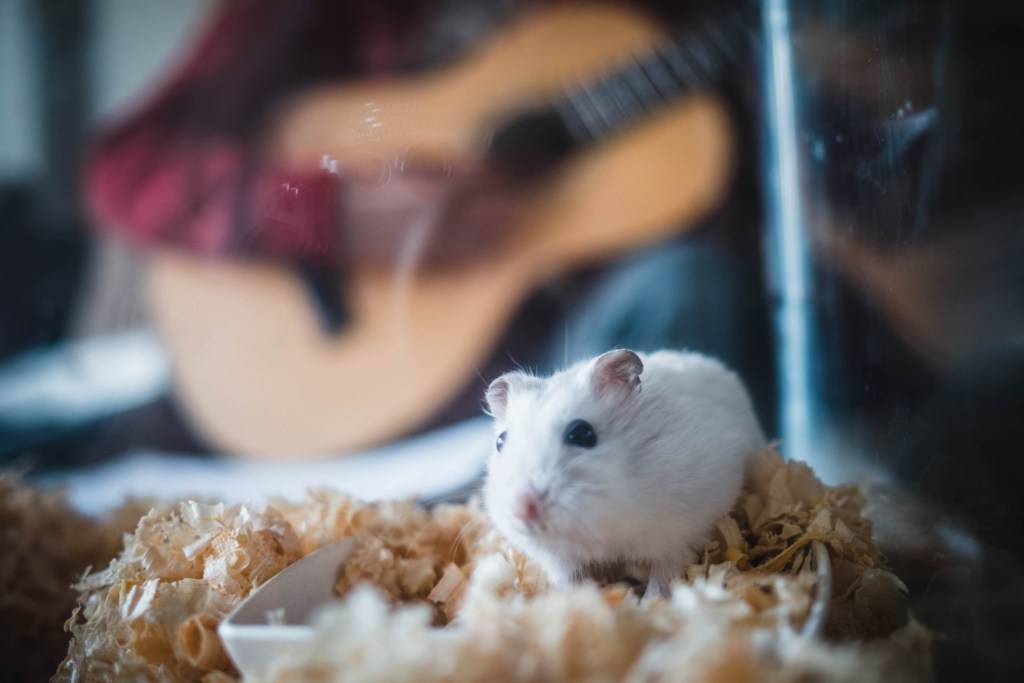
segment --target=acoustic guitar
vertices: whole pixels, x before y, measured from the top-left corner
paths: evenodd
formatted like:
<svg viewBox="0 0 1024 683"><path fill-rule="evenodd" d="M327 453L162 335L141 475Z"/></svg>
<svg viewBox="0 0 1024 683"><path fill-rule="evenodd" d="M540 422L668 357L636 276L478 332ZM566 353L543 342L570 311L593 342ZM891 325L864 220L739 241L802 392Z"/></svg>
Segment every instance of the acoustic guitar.
<svg viewBox="0 0 1024 683"><path fill-rule="evenodd" d="M734 167L734 140L725 103L713 93L718 65L730 59L724 43L685 31L670 37L652 19L632 9L613 5L570 3L527 14L496 34L460 62L436 72L395 81L351 83L312 92L285 115L279 149L287 163L316 165L326 150L339 161L343 177L350 163L393 158L409 152L472 158L496 152L495 140L513 140L535 118L556 126L557 165L524 201L521 221L498 248L467 261L400 272L381 265L353 263L345 274L348 323L338 335L324 333L300 279L288 268L256 263L199 261L176 255L158 255L151 264L150 304L175 363L177 394L187 415L213 447L252 457L333 455L375 445L421 427L474 378L519 304L541 282L577 267L594 264L662 240L692 225L723 201Z"/></svg>

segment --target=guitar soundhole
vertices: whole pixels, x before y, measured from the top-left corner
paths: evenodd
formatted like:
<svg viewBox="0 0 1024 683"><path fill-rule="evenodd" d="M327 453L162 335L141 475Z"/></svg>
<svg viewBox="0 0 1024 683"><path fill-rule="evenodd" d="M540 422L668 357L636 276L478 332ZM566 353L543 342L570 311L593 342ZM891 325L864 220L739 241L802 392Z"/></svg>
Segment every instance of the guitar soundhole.
<svg viewBox="0 0 1024 683"><path fill-rule="evenodd" d="M500 126L494 132L488 144L487 159L498 172L513 178L525 180L551 172L559 166L576 150L577 144L560 114L555 109L545 108L518 115Z"/></svg>

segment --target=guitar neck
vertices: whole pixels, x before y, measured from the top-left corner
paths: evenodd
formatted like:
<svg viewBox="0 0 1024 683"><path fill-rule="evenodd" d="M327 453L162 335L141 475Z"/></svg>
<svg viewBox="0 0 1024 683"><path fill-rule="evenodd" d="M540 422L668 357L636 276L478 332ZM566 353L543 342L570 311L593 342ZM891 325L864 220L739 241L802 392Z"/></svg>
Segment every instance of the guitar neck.
<svg viewBox="0 0 1024 683"><path fill-rule="evenodd" d="M505 122L494 131L488 146L488 157L492 164L512 176L532 177L550 170L581 149L602 143L690 93L716 87L734 70L748 61L755 42L759 18L755 4L745 2L741 8L732 7L699 18L644 55L630 57L624 64L589 81L567 89L562 96L543 106L523 113Z"/></svg>
<svg viewBox="0 0 1024 683"><path fill-rule="evenodd" d="M744 9L727 10L697 19L693 24L678 30L674 36L643 56L630 59L624 66L603 75L594 81L569 89L562 100L553 104L576 144L581 146L600 143L643 120L689 93L716 87L749 58L756 29L756 13L746 10L750 5L744 5Z"/></svg>

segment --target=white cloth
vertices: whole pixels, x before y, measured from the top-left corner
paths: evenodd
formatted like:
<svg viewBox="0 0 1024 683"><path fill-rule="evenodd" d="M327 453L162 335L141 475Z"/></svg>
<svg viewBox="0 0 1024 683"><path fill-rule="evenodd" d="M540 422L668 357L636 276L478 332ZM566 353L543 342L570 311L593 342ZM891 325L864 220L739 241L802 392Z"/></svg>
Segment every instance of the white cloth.
<svg viewBox="0 0 1024 683"><path fill-rule="evenodd" d="M171 500L191 498L231 502L247 501L259 503L274 495L297 501L309 488L324 487L334 488L368 500L411 498L432 498L472 484L482 472L491 443L491 427L489 418L479 418L379 448L356 454L316 460L284 460L272 462L245 460L232 457L198 457L194 455L141 451L89 468L50 474L41 478L39 483L65 486L72 505L87 514L101 514L131 497L154 497Z"/></svg>

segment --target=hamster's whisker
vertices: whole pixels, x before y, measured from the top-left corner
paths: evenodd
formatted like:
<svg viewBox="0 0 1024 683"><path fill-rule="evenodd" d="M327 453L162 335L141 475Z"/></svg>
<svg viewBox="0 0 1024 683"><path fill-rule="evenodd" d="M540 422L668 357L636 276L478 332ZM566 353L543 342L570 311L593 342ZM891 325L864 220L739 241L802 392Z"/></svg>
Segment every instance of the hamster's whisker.
<svg viewBox="0 0 1024 683"><path fill-rule="evenodd" d="M566 486L560 487L560 490L565 491L570 495L563 494L563 498L571 496L577 498L581 495L590 495L600 493L604 488L597 484L584 481L571 482L571 486Z"/></svg>
<svg viewBox="0 0 1024 683"><path fill-rule="evenodd" d="M376 534L381 540L392 541L396 541L400 539L404 532L400 531L404 526L406 521L409 517L422 511L424 509L419 505L414 503L407 506L405 510L394 518L394 524L386 527Z"/></svg>
<svg viewBox="0 0 1024 683"><path fill-rule="evenodd" d="M571 514L576 514L581 512L581 508L575 501L571 500L564 500L560 502L558 507L565 512Z"/></svg>
<svg viewBox="0 0 1024 683"><path fill-rule="evenodd" d="M560 496L556 506L565 511L574 514L583 512L583 506L581 498L579 495Z"/></svg>
<svg viewBox="0 0 1024 683"><path fill-rule="evenodd" d="M563 366L569 366L569 346L570 348L569 339L570 334L569 327L569 323L567 318L564 323L564 349L563 351L564 355Z"/></svg>
<svg viewBox="0 0 1024 683"><path fill-rule="evenodd" d="M483 519L478 517L473 519L472 519L463 525L453 542L450 549L449 562L454 562L455 556L457 552L459 545L470 531L483 526Z"/></svg>
<svg viewBox="0 0 1024 683"><path fill-rule="evenodd" d="M513 356L511 352L507 352L507 357L508 355L509 360L515 368L521 371L526 371L525 367Z"/></svg>

